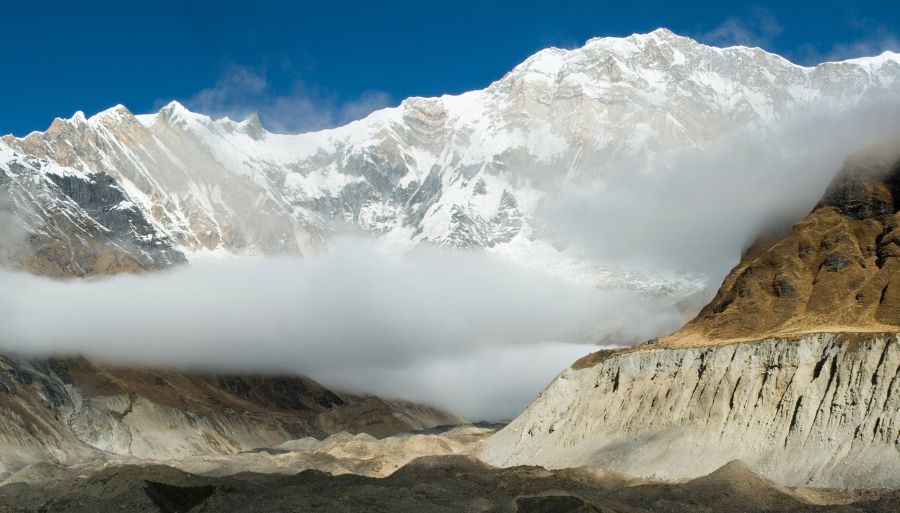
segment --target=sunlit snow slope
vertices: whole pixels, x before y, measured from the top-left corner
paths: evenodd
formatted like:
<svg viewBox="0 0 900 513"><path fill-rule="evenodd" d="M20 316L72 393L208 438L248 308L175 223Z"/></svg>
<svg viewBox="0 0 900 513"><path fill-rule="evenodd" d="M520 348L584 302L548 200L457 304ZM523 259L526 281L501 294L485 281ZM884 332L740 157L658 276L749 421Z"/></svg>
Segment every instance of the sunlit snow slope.
<svg viewBox="0 0 900 513"><path fill-rule="evenodd" d="M803 68L757 48L712 48L661 29L645 35L593 39L574 51L551 48L538 52L484 90L437 98L413 98L345 126L313 133L285 135L267 132L256 117L240 122L192 113L174 101L156 114L135 116L121 105L88 118L82 114L55 120L49 129L20 138L6 136L0 143L0 207L21 217L32 242L65 225L55 240L72 249L97 238L91 228L118 244L115 255L89 258L75 249L49 259L39 251L31 264L84 274L166 266L187 257L209 253L243 255L309 254L336 232L367 233L403 251L425 242L467 248L485 248L502 256L572 278L612 287L687 296L698 284L681 277L587 261L547 226L542 215L562 184L595 184L622 161L646 172L664 172L669 157L688 148L703 148L721 135L739 128L766 129L792 113L822 102L837 108L896 95L900 80L900 55L888 53L875 57ZM114 212L130 212L128 223L109 219ZM129 265L104 266L107 259L128 261Z"/></svg>

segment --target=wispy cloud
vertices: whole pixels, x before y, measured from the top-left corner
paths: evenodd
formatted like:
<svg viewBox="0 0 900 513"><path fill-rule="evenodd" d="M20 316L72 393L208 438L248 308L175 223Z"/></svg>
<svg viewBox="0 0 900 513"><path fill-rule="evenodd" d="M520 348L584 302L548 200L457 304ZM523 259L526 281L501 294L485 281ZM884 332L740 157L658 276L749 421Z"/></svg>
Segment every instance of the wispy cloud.
<svg viewBox="0 0 900 513"><path fill-rule="evenodd" d="M726 19L718 26L707 32L698 35L697 39L708 44L716 46L732 46L737 45L766 48L770 48L775 38L783 32L783 28L779 21L768 10L761 8L754 8L747 17L730 17Z"/></svg>
<svg viewBox="0 0 900 513"><path fill-rule="evenodd" d="M862 15L851 10L840 16L844 21L835 33L842 34L839 39L831 38L824 44L804 44L792 51L788 52L786 56L799 63L812 66L825 62L834 62L854 58L874 56L879 55L885 51L900 51L900 38L895 31L878 19Z"/></svg>
<svg viewBox="0 0 900 513"><path fill-rule="evenodd" d="M259 115L264 126L276 132L293 133L335 127L364 117L374 111L389 106L392 100L388 94L380 91L367 91L355 98L347 99L320 90L288 70L278 68L231 65L227 67L221 78L212 86L202 90L184 101L189 109L216 117L228 116L233 119L244 119L254 113ZM272 77L277 74L288 82L287 87L277 87Z"/></svg>
<svg viewBox="0 0 900 513"><path fill-rule="evenodd" d="M884 26L879 26L864 30L864 35L855 40L835 43L828 51L818 52L808 47L801 54L802 61L811 64L838 61L854 58L878 55L886 51L900 51L900 38Z"/></svg>
<svg viewBox="0 0 900 513"><path fill-rule="evenodd" d="M806 215L814 206L845 159L853 153L886 142L900 144L900 103L879 101L847 109L838 109L826 104L815 104L771 131L763 133L750 128L722 136L713 146L700 151L689 150L666 161L650 172L641 172L641 163L623 162L604 176L604 182L589 186L577 183L565 185L550 211L550 221L564 240L579 240L598 261L642 262L649 268L696 273L709 277L709 283L717 288L728 271L740 257L741 251L762 232L781 231Z"/></svg>

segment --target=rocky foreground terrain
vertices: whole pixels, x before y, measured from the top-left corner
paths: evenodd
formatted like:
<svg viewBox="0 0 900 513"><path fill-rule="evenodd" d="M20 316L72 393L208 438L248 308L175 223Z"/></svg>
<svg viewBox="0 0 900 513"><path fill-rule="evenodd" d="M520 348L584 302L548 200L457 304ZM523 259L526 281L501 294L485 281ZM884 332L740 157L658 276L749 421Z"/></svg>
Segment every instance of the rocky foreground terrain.
<svg viewBox="0 0 900 513"><path fill-rule="evenodd" d="M537 464L555 468L579 465L601 465L609 469L666 479L684 479L703 475L735 458L744 461L749 468L784 486L869 487L900 488L900 267L896 230L900 222L900 151L893 145L850 158L813 212L783 236L770 236L752 246L724 282L714 300L678 332L633 348L591 354L561 374L521 416L487 442L482 458L499 465Z"/></svg>
<svg viewBox="0 0 900 513"><path fill-rule="evenodd" d="M101 513L126 511L156 513L219 512L299 512L316 511L329 512L454 513L462 511L540 513L645 513L665 511L673 513L736 512L798 512L889 513L900 509L900 491L855 492L781 487L756 475L739 462L730 463L708 475L678 484L659 483L588 469L547 470L537 467L492 468L469 456L419 458L383 479L352 475L332 476L312 469L292 476L246 473L218 478L195 476L166 466L111 466L87 475L80 469L44 468L40 480L23 480L0 486L0 513L31 512Z"/></svg>

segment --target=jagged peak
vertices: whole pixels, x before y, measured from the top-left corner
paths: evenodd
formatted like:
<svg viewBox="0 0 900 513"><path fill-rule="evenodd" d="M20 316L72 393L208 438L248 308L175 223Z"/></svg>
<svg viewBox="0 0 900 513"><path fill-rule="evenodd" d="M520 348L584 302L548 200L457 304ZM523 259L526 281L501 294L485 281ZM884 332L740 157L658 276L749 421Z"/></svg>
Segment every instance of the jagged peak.
<svg viewBox="0 0 900 513"><path fill-rule="evenodd" d="M84 118L82 111L77 111L72 117L66 119L58 117L53 120L45 133L50 134L58 134L70 130L71 128L79 125L79 118ZM36 134L42 134L42 132L32 132L29 136Z"/></svg>
<svg viewBox="0 0 900 513"><path fill-rule="evenodd" d="M134 117L130 110L120 103L110 108L102 111L92 116L88 120L89 123L99 123L105 121L110 121L119 122L124 120L128 120Z"/></svg>
<svg viewBox="0 0 900 513"><path fill-rule="evenodd" d="M608 53L615 57L625 58L648 51L652 48L665 47L676 49L681 48L683 54L692 53L696 50L703 49L712 52L737 52L764 57L774 61L779 61L794 66L801 67L778 55L759 48L752 48L744 46L734 46L722 48L706 45L686 36L679 35L668 29L660 27L648 33L635 33L625 37L611 36L589 38L582 47L567 50L555 47L546 48L535 53L513 69L512 74L518 71L535 72L553 77L560 73L568 63L581 62L595 60L599 63L597 52Z"/></svg>
<svg viewBox="0 0 900 513"><path fill-rule="evenodd" d="M608 36L595 37L587 40L584 46L595 46L599 45L608 46L620 46L624 43L644 43L651 40L654 40L691 42L695 44L700 44L688 37L679 35L664 26L647 33L634 33L626 37Z"/></svg>
<svg viewBox="0 0 900 513"><path fill-rule="evenodd" d="M172 100L155 114L148 114L136 116L137 120L145 126L151 126L158 121L166 123L175 123L187 128L183 123L187 122L195 129L201 126L211 130L215 128L231 132L236 132L245 134L256 140L263 139L268 132L262 125L259 115L253 111L242 120L238 121L227 116L216 117L192 111L176 100Z"/></svg>
<svg viewBox="0 0 900 513"><path fill-rule="evenodd" d="M119 104L102 111L89 117L81 110L76 111L70 118L55 118L46 131L49 134L64 132L72 128L89 127L105 122L114 121L122 121L133 117L132 113L123 105ZM26 137L43 134L39 131L35 131L28 134Z"/></svg>
<svg viewBox="0 0 900 513"><path fill-rule="evenodd" d="M824 61L815 66L804 66L793 62L778 54L759 47L754 47L743 45L717 46L705 44L693 38L677 34L667 28L661 27L647 33L635 33L625 37L600 37L590 38L583 47L591 47L604 46L626 52L632 52L640 50L650 41L660 41L668 43L679 43L721 51L734 51L761 55L790 64L795 67L811 69L826 64L851 64L866 67L878 66L888 63L894 63L900 65L900 54L892 51L885 51L878 55L853 58L834 61Z"/></svg>
<svg viewBox="0 0 900 513"><path fill-rule="evenodd" d="M56 117L51 123L45 133L56 134L70 130L87 124L87 119L83 111L78 110L69 118ZM34 134L43 134L39 131L37 131L27 134L30 136Z"/></svg>
<svg viewBox="0 0 900 513"><path fill-rule="evenodd" d="M175 100L172 100L156 113L158 118L164 120L190 119L203 116L192 112L181 103Z"/></svg>
<svg viewBox="0 0 900 513"><path fill-rule="evenodd" d="M260 139L264 137L267 132L262 126L259 114L255 112L250 114L247 118L237 124L237 128L254 139Z"/></svg>
<svg viewBox="0 0 900 513"><path fill-rule="evenodd" d="M195 116L195 114L187 109L183 104L173 99L158 111L154 113L135 115L136 120L146 127L152 126L159 120L165 121Z"/></svg>
<svg viewBox="0 0 900 513"><path fill-rule="evenodd" d="M168 103L161 109L160 109L159 113L172 114L184 112L191 113L183 104L176 100L173 100Z"/></svg>
<svg viewBox="0 0 900 513"><path fill-rule="evenodd" d="M211 116L191 111L180 102L173 100L166 105L153 117L152 122L161 121L171 125L174 124L187 128L188 125L195 126L199 124L205 126L234 124L234 122L227 118L222 118L214 120ZM145 119L141 122L147 125L149 120Z"/></svg>
<svg viewBox="0 0 900 513"><path fill-rule="evenodd" d="M79 110L74 113L72 117L66 120L71 124L75 125L79 125L85 123L87 119L83 111Z"/></svg>

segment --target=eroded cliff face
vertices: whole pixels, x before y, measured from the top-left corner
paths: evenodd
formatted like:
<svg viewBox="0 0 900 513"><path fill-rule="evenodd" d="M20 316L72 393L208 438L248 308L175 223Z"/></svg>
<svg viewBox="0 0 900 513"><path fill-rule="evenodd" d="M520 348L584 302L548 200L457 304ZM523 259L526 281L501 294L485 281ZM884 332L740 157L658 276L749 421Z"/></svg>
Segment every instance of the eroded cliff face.
<svg viewBox="0 0 900 513"><path fill-rule="evenodd" d="M215 376L100 366L81 359L28 361L0 356L0 476L32 463L45 462L65 464L130 457L164 460L198 456L228 455L263 447L273 447L290 440L307 437L324 438L333 433L348 432L384 436L462 422L458 417L418 404L336 393L304 377Z"/></svg>
<svg viewBox="0 0 900 513"><path fill-rule="evenodd" d="M482 457L489 463L503 466L535 464L556 468L583 465L595 465L636 475L675 479L704 475L734 459L741 459L753 470L783 485L842 487L900 487L900 342L896 334L845 335L816 334L794 339L771 339L749 343L676 349L645 349L601 354L563 372L520 417L487 441Z"/></svg>

